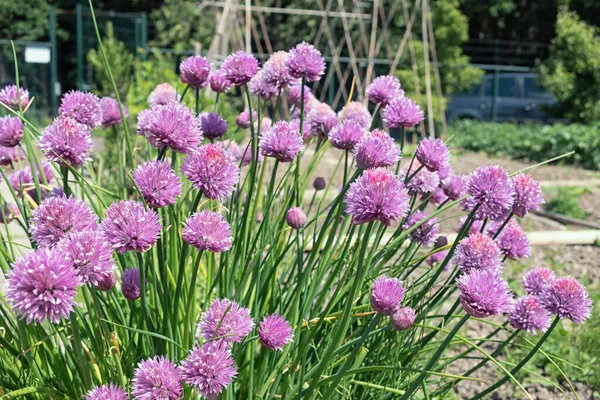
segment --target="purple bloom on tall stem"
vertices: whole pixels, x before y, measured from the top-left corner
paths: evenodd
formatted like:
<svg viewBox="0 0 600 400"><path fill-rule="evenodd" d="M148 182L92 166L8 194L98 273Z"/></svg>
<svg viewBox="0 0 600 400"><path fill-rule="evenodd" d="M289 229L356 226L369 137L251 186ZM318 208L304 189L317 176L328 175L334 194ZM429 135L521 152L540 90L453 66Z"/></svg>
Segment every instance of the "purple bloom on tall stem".
<svg viewBox="0 0 600 400"><path fill-rule="evenodd" d="M441 204L447 200L448 200L448 198L444 192L442 188L438 187L437 189L433 191L429 197L429 202L432 204L437 205ZM423 199L427 198L427 196L422 196Z"/></svg>
<svg viewBox="0 0 600 400"><path fill-rule="evenodd" d="M409 233L411 241L419 243L424 246L432 246L439 232L439 227L437 219L434 217L429 217L429 215L421 211L416 211L409 215L404 225L404 229L410 229L418 223L424 220L426 221Z"/></svg>
<svg viewBox="0 0 600 400"><path fill-rule="evenodd" d="M394 329L398 331L404 331L410 329L414 323L416 317L414 308L408 307L404 307L398 309L391 317L391 324Z"/></svg>
<svg viewBox="0 0 600 400"><path fill-rule="evenodd" d="M530 243L525 233L521 229L516 221L511 220L504 228L497 238L497 243L503 255L506 257L514 260L527 257L531 254Z"/></svg>
<svg viewBox="0 0 600 400"><path fill-rule="evenodd" d="M109 97L103 97L100 99L100 103L102 110L102 125L106 128L121 124L122 122L119 105L116 99ZM129 115L128 111L125 105L122 105L124 117L127 118Z"/></svg>
<svg viewBox="0 0 600 400"><path fill-rule="evenodd" d="M72 263L81 282L96 285L106 276L112 273L114 266L114 262L110 245L106 240L101 232L94 230L87 230L72 234L69 238L63 240L58 244L57 248L64 252L67 257Z"/></svg>
<svg viewBox="0 0 600 400"><path fill-rule="evenodd" d="M24 133L23 126L21 120L17 117L6 116L0 118L0 146L9 147L14 147L18 145L24 137Z"/></svg>
<svg viewBox="0 0 600 400"><path fill-rule="evenodd" d="M478 232L471 234L460 242L456 249L453 260L460 268L463 273L468 274L475 270L501 271L502 263L500 258L501 252L495 241L488 236Z"/></svg>
<svg viewBox="0 0 600 400"><path fill-rule="evenodd" d="M240 50L228 56L224 61L221 68L224 72L226 79L236 86L240 86L248 83L253 76L258 72L259 68L257 59L252 55Z"/></svg>
<svg viewBox="0 0 600 400"><path fill-rule="evenodd" d="M15 162L26 159L25 155L20 147L8 147L0 146L0 166L6 166L10 165Z"/></svg>
<svg viewBox="0 0 600 400"><path fill-rule="evenodd" d="M127 394L123 389L112 383L111 384L93 388L86 395L85 400L128 400Z"/></svg>
<svg viewBox="0 0 600 400"><path fill-rule="evenodd" d="M70 237L74 234L86 230L92 230L96 228L98 219L94 213L82 200L72 197L59 196L46 199L40 205L33 213L30 230L32 238L41 247L51 247L57 244L61 239Z"/></svg>
<svg viewBox="0 0 600 400"><path fill-rule="evenodd" d="M179 101L180 96L178 96L176 89L168 83L162 83L157 85L155 89L151 92L147 100L150 107L153 107L161 105L165 105L171 102L175 102Z"/></svg>
<svg viewBox="0 0 600 400"><path fill-rule="evenodd" d="M228 127L227 123L219 114L215 113L206 113L200 115L200 125L202 132L203 136L211 140L216 139L224 135L227 131Z"/></svg>
<svg viewBox="0 0 600 400"><path fill-rule="evenodd" d="M327 137L328 133L339 123L338 116L328 104L316 101L316 104L310 108L306 114L305 123L313 136L320 137Z"/></svg>
<svg viewBox="0 0 600 400"><path fill-rule="evenodd" d="M209 343L194 348L186 359L181 363L180 372L183 380L192 387L196 389L201 395L209 400L216 400L221 392L232 383L233 379L237 374L237 369L231 354L228 348L222 345L213 343Z"/></svg>
<svg viewBox="0 0 600 400"><path fill-rule="evenodd" d="M503 279L497 271L483 270L474 270L467 274L461 275L457 280L457 286L460 292L460 301L467 314L479 318L483 318L504 313L511 312L513 308L513 296L508 285L507 281Z"/></svg>
<svg viewBox="0 0 600 400"><path fill-rule="evenodd" d="M515 194L515 199L512 208L513 213L522 218L530 211L534 211L539 210L541 205L545 203L540 185L528 174L521 173L516 175L512 178Z"/></svg>
<svg viewBox="0 0 600 400"><path fill-rule="evenodd" d="M30 166L26 166L25 168L18 170L8 176L8 182L16 193L18 197L22 197L26 192L34 201L39 202L47 197L49 189L46 184L52 183L53 179L52 169L49 163L45 162L41 162L41 172L38 165L36 165L36 173L39 184L42 198L38 200L35 185L34 177ZM14 148L9 148L11 150L21 149L16 147Z"/></svg>
<svg viewBox="0 0 600 400"><path fill-rule="evenodd" d="M450 163L450 154L447 146L441 139L427 138L421 141L416 152L416 159L426 168L430 171L435 172L448 167Z"/></svg>
<svg viewBox="0 0 600 400"><path fill-rule="evenodd" d="M119 201L110 205L106 212L106 216L101 223L101 228L106 238L114 250L120 253L133 250L133 251L144 252L150 249L156 242L160 235L161 226L159 221L158 214L153 210L145 210L143 204L132 200L126 201Z"/></svg>
<svg viewBox="0 0 600 400"><path fill-rule="evenodd" d="M78 122L87 126L91 129L94 129L98 127L102 124L103 117L103 113L99 98L95 95L89 92L71 91L63 96L59 110L61 116L71 118Z"/></svg>
<svg viewBox="0 0 600 400"><path fill-rule="evenodd" d="M305 104L309 102L313 97L312 93L309 87L305 85L303 86L299 84L296 84L289 87L288 98L290 104L294 106L299 108L301 103L301 98L302 94L300 89L303 88L304 94L304 100Z"/></svg>
<svg viewBox="0 0 600 400"><path fill-rule="evenodd" d="M250 118L250 112L248 108L246 108L240 113L236 119L236 124L239 128L243 129L247 129L251 127ZM252 109L252 118L254 122L258 119L258 115L256 111Z"/></svg>
<svg viewBox="0 0 600 400"><path fill-rule="evenodd" d="M581 324L591 316L592 302L585 287L573 277L568 276L554 279L544 286L539 297L542 304L550 314L555 314L562 319L567 318L577 324Z"/></svg>
<svg viewBox="0 0 600 400"><path fill-rule="evenodd" d="M259 70L252 78L248 83L248 87L250 91L253 95L258 96L264 101L268 101L273 99L277 97L279 90L276 86L266 82L263 78L263 71Z"/></svg>
<svg viewBox="0 0 600 400"><path fill-rule="evenodd" d="M314 82L319 80L325 69L325 62L320 52L312 45L306 42L302 42L289 51L288 58L286 64L287 67L291 76L297 78L302 78L307 82Z"/></svg>
<svg viewBox="0 0 600 400"><path fill-rule="evenodd" d="M90 152L93 144L88 126L84 125L69 117L62 117L54 120L54 122L43 130L38 146L49 160L58 163L62 166L71 166L75 168L85 164L91 159Z"/></svg>
<svg viewBox="0 0 600 400"><path fill-rule="evenodd" d="M399 147L395 145L394 141L388 133L381 129L374 129L373 131L366 133L356 145L353 150L355 157L357 169L367 169L392 166L400 160L401 153Z"/></svg>
<svg viewBox="0 0 600 400"><path fill-rule="evenodd" d="M291 76L286 64L289 58L289 54L284 51L278 51L273 53L265 63L263 67L263 79L267 85L276 87L278 90L299 83L297 78Z"/></svg>
<svg viewBox="0 0 600 400"><path fill-rule="evenodd" d="M369 129L372 121L371 116L368 109L361 102L353 101L348 103L346 107L342 108L338 113L338 119L345 121L350 120L358 123L361 127L365 129Z"/></svg>
<svg viewBox="0 0 600 400"><path fill-rule="evenodd" d="M192 215L185 221L182 236L184 240L199 250L203 250L213 252L223 252L229 250L232 245L232 234L229 224L221 214L211 211L203 210Z"/></svg>
<svg viewBox="0 0 600 400"><path fill-rule="evenodd" d="M267 157L271 157L275 158L281 162L291 162L300 152L304 150L303 140L298 130L293 129L287 121L277 121L272 127L261 132L258 145L263 155Z"/></svg>
<svg viewBox="0 0 600 400"><path fill-rule="evenodd" d="M116 278L115 274L112 272L106 275L105 275L98 281L96 285L97 289L104 291L109 291L113 289L116 284Z"/></svg>
<svg viewBox="0 0 600 400"><path fill-rule="evenodd" d="M468 178L464 175L453 175L442 181L442 186L443 190L450 200L455 201L459 199L464 196L467 192L467 184Z"/></svg>
<svg viewBox="0 0 600 400"><path fill-rule="evenodd" d="M433 192L439 187L440 181L438 174L436 172L432 172L421 166L418 160L412 160L412 166L410 163L404 166L399 176L410 178L406 184L406 186L410 195L418 194L423 195Z"/></svg>
<svg viewBox="0 0 600 400"><path fill-rule="evenodd" d="M401 87L401 85L397 77L389 75L384 75L373 79L367 88L366 93L369 100L375 104L381 104L382 107L386 107L394 98L403 97L404 95L404 91Z"/></svg>
<svg viewBox="0 0 600 400"><path fill-rule="evenodd" d="M382 168L364 170L362 175L354 182L350 186L345 196L346 212L351 215L353 224L361 224L370 222L379 221L385 225L389 225L391 221L395 221L399 218L405 217L409 209L408 195L403 184L392 172Z"/></svg>
<svg viewBox="0 0 600 400"><path fill-rule="evenodd" d="M324 178L322 177L316 177L313 183L313 189L314 187L315 191L319 191L325 189L326 187L326 182Z"/></svg>
<svg viewBox="0 0 600 400"><path fill-rule="evenodd" d="M177 203L177 199L181 193L183 184L167 162L154 160L156 161L149 161L137 167L132 175L135 183L147 204L155 209Z"/></svg>
<svg viewBox="0 0 600 400"><path fill-rule="evenodd" d="M373 283L370 303L373 309L380 314L389 315L393 315L399 307L406 291L403 287L402 283L399 279L383 276L379 276Z"/></svg>
<svg viewBox="0 0 600 400"><path fill-rule="evenodd" d="M25 110L25 108L29 102L29 94L28 90L22 87L18 89L16 85L6 85L0 92L0 103L4 104L10 108L15 111L19 111L19 96L21 103L21 108Z"/></svg>
<svg viewBox="0 0 600 400"><path fill-rule="evenodd" d="M537 267L527 272L523 278L521 283L526 292L531 295L540 296L545 286L552 282L556 277L554 273L551 269L543 267Z"/></svg>
<svg viewBox="0 0 600 400"><path fill-rule="evenodd" d="M16 260L8 277L8 288L6 296L14 311L29 324L33 321L41 323L47 320L53 323L58 323L62 318L66 318L72 312L75 305L76 288L81 284L71 263L62 251L55 249L39 249L27 255Z"/></svg>
<svg viewBox="0 0 600 400"><path fill-rule="evenodd" d="M550 316L548 312L541 303L538 297L529 295L518 298L515 302L513 311L510 313L509 318L511 326L516 329L523 330L535 335L538 332L545 332L548 328L550 324Z"/></svg>
<svg viewBox="0 0 600 400"><path fill-rule="evenodd" d="M138 299L141 295L141 290L140 271L136 268L130 268L124 270L122 276L122 282L121 289L124 297L128 300L134 301Z"/></svg>
<svg viewBox="0 0 600 400"><path fill-rule="evenodd" d="M243 151L241 148L235 141L231 140L225 140L221 143L223 147L223 148L234 156L234 157L238 162L242 160L243 156Z"/></svg>
<svg viewBox="0 0 600 400"><path fill-rule="evenodd" d="M138 400L177 400L182 398L183 394L183 390L181 382L182 378L176 365L163 356L157 356L143 361L139 363L134 371L134 375L132 382L131 395Z"/></svg>
<svg viewBox="0 0 600 400"><path fill-rule="evenodd" d="M272 314L264 317L260 323L257 331L260 343L265 347L272 350L281 350L284 346L292 341L293 337L293 330L289 322L284 318L276 314Z"/></svg>
<svg viewBox="0 0 600 400"><path fill-rule="evenodd" d="M209 78L209 83L212 91L219 93L223 93L229 91L232 85L230 81L226 78L225 73L221 68L210 73Z"/></svg>
<svg viewBox="0 0 600 400"><path fill-rule="evenodd" d="M476 213L475 217L482 220L488 218L494 220L503 218L510 211L514 201L514 194L513 185L506 171L501 166L484 166L478 168L469 175L467 186L470 197L466 199L461 203L464 208L471 211L479 204L479 207Z"/></svg>
<svg viewBox="0 0 600 400"><path fill-rule="evenodd" d="M230 196L239 180L240 170L233 155L224 149L221 144L209 144L200 146L194 153L187 156L184 160L181 167L181 172L194 184L194 188L202 191L203 195L210 199L224 200Z"/></svg>
<svg viewBox="0 0 600 400"><path fill-rule="evenodd" d="M391 128L409 128L414 126L424 119L424 114L420 107L412 100L406 97L396 97L383 109L383 113L382 117L384 122Z"/></svg>
<svg viewBox="0 0 600 400"><path fill-rule="evenodd" d="M197 56L191 56L183 60L180 64L180 78L182 82L193 88L204 88L208 83L208 79L210 72L210 62L204 57L196 55Z"/></svg>
<svg viewBox="0 0 600 400"><path fill-rule="evenodd" d="M292 229L297 230L305 226L307 222L307 217L304 211L299 207L294 207L289 209L286 213L286 222Z"/></svg>
<svg viewBox="0 0 600 400"><path fill-rule="evenodd" d="M254 324L250 312L247 308L242 307L237 303L228 299L216 300L213 301L202 315L198 327L198 333L204 340L219 343L229 347L235 342L239 343L252 331Z"/></svg>
<svg viewBox="0 0 600 400"><path fill-rule="evenodd" d="M333 128L329 133L329 138L333 147L344 150L352 150L367 132L360 124L352 120L345 120Z"/></svg>

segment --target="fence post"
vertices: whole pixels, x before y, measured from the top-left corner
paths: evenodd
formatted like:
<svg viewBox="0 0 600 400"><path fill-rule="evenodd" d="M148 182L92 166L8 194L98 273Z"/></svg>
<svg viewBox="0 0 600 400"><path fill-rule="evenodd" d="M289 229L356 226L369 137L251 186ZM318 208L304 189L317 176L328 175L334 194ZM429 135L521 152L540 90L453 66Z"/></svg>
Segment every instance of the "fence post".
<svg viewBox="0 0 600 400"><path fill-rule="evenodd" d="M49 12L49 21L50 35L51 49L50 72L50 103L52 116L57 117L57 111L58 80L57 61L57 28L55 7L51 6Z"/></svg>
<svg viewBox="0 0 600 400"><path fill-rule="evenodd" d="M76 44L77 50L77 85L80 90L83 90L84 83L83 70L84 61L83 48L83 30L82 5L79 3L77 3L76 8Z"/></svg>

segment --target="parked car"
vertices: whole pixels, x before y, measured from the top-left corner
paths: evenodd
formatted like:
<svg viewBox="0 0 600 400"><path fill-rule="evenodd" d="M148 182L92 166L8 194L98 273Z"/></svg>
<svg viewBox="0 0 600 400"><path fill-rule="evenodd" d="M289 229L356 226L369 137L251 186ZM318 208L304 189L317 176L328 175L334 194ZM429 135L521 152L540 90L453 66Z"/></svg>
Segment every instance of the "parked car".
<svg viewBox="0 0 600 400"><path fill-rule="evenodd" d="M557 103L557 99L538 85L538 75L534 73L501 73L498 77L498 91L496 101L496 121L530 122L548 122L552 119L545 110ZM478 84L469 92L450 96L445 118L449 121L457 119L472 119L484 121L492 121L493 114L494 82L495 78L493 74L483 75L482 82Z"/></svg>

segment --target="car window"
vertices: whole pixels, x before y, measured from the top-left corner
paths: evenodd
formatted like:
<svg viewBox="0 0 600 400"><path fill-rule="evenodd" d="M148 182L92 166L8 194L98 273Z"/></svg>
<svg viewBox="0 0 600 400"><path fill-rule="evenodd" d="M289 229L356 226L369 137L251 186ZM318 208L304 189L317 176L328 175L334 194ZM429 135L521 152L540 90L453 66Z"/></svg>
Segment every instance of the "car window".
<svg viewBox="0 0 600 400"><path fill-rule="evenodd" d="M517 80L515 77L498 77L498 97L518 97L519 95ZM493 96L494 92L494 78L484 79L484 96Z"/></svg>
<svg viewBox="0 0 600 400"><path fill-rule="evenodd" d="M538 79L534 77L524 77L524 87L525 97L530 98L547 98L549 95L547 91L546 91L538 85Z"/></svg>

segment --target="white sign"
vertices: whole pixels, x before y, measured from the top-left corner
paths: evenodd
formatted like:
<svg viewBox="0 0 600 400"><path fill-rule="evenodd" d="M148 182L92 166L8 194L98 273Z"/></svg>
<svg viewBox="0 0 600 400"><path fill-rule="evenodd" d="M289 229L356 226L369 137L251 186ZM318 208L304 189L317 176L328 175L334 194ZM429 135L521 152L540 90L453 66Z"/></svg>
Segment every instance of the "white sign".
<svg viewBox="0 0 600 400"><path fill-rule="evenodd" d="M35 63L46 64L50 62L51 58L51 52L49 48L45 47L31 46L27 46L25 49L25 62L30 63Z"/></svg>

